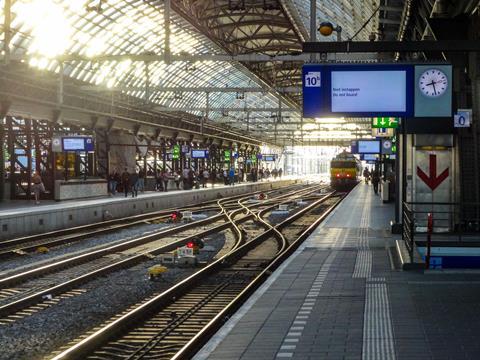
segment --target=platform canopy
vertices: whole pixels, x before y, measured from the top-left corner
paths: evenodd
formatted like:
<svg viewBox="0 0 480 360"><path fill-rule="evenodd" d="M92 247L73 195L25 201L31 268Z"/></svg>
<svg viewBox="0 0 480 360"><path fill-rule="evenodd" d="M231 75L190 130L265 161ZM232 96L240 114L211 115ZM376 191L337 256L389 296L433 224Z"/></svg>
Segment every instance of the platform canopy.
<svg viewBox="0 0 480 360"><path fill-rule="evenodd" d="M121 93L138 100L134 105L149 111L160 112L183 111L278 144L289 144L308 139L350 139L368 133L368 118L348 122L337 119L327 127L321 125L329 120L301 120L301 67L307 57L301 54L301 43L309 40L310 2L301 0L98 0L1 0L0 19L7 21L4 11L10 3L11 17L9 47L5 49L5 36L1 38L2 56L7 52L11 64L21 62L44 76L52 75L52 82L61 70L70 84L88 95ZM364 40L381 30L385 36L387 27L397 22L387 19L389 13L399 17L404 3L400 0L385 1L363 0L317 0L317 22L328 21L343 28L343 37ZM336 40L333 36L320 41Z"/></svg>

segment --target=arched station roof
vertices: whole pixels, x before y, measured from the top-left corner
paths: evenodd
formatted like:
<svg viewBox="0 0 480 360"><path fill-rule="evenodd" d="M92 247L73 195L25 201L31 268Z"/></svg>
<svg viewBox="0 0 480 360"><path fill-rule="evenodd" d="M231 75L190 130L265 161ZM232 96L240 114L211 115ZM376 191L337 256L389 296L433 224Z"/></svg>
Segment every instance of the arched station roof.
<svg viewBox="0 0 480 360"><path fill-rule="evenodd" d="M62 71L66 77L83 83L85 91L105 93L119 91L141 100L158 111L175 109L188 110L195 115L204 116L207 102L206 89L249 88L249 92L233 91L211 91L208 98L209 119L243 130L249 129L256 137L272 139L272 130L276 128L276 137L287 139L302 132L300 128L301 95L299 91L302 59L294 60L301 50L301 42L308 40L308 28L310 20L310 1L300 0L170 0L170 49L173 61L164 62L166 29L164 0L16 0L10 5L12 14L10 50L12 59L21 59L32 68L54 73ZM361 28L355 40L364 40L378 28L382 13L376 8L382 4L371 0L317 0L317 20L343 26L343 37L350 38ZM217 61L215 56L231 56L231 61ZM275 56L292 56L288 61L277 61ZM2 0L0 10L2 20L5 0ZM272 60L266 60L260 56L271 56ZM314 130L304 129L316 137ZM204 89L200 91L188 91L192 88ZM280 120L278 108L283 107ZM246 125L247 110L250 123ZM352 131L352 127L343 129L339 130ZM251 55L249 59L238 56ZM246 111L231 111L236 108ZM60 61L65 60L61 69Z"/></svg>

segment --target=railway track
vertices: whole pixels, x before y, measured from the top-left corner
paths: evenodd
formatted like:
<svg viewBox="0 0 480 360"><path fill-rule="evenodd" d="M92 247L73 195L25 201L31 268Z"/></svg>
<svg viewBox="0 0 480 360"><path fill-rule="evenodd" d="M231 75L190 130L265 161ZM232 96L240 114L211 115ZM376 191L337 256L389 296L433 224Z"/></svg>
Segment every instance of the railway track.
<svg viewBox="0 0 480 360"><path fill-rule="evenodd" d="M270 224L266 216L272 208L265 207L256 211L244 204L242 211L247 212L255 221L260 222L265 229L261 234L247 241L238 223L236 225L237 244L230 252L164 292L117 316L103 326L96 328L90 333L52 355L54 360L71 359L186 359L191 357L265 279L282 261L286 259L340 201L341 197L334 198L332 193L319 198L278 224L274 225ZM314 223L305 228L305 223L301 220L305 215L315 219ZM285 198L275 204L292 202L294 198ZM283 231L293 225L295 229L284 236ZM231 215L230 220L235 224L235 217ZM269 242L274 244L269 246L264 245Z"/></svg>
<svg viewBox="0 0 480 360"><path fill-rule="evenodd" d="M215 211L219 209L218 200L214 200L206 202L201 205L184 207L175 209L170 209L122 218L110 220L39 234L2 241L0 243L0 259L3 260L24 255L30 253L34 252L43 247L49 249L58 246L72 243L86 239L91 237L114 232L124 229L157 221L164 221L169 219L173 211L192 211L193 213L209 211ZM236 200L245 196L245 194L224 198L222 199L226 207L234 205ZM260 193L259 191L248 194L252 195Z"/></svg>
<svg viewBox="0 0 480 360"><path fill-rule="evenodd" d="M29 316L44 308L43 304L53 304L60 297L72 291L74 295L78 286L94 279L120 269L124 269L145 261L151 260L155 256L175 249L184 245L194 237L203 237L209 234L224 230L230 227L236 222L231 219L243 211L245 207L239 207L231 211L229 201L219 200L218 205L221 210L219 214L212 218L203 220L162 231L104 249L94 251L18 274L0 280L0 325L14 321L23 316ZM313 192L311 188L301 191L295 190L284 194L285 189L275 198L268 200L274 203L292 195L293 191L299 194ZM169 243L143 249L144 244L150 244L160 238L170 239ZM262 204L251 204L251 208L269 205L269 201ZM252 215L248 214L237 221L241 222L248 220ZM244 196L236 202L244 201L248 198ZM200 226L204 227L199 231L191 232ZM140 251L134 252L135 247L139 247ZM222 219L227 218L227 223Z"/></svg>

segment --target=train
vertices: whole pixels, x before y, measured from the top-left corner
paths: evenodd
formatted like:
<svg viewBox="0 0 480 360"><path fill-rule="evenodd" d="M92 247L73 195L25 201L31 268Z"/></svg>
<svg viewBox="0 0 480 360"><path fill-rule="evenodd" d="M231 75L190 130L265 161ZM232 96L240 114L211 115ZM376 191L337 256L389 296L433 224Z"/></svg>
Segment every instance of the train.
<svg viewBox="0 0 480 360"><path fill-rule="evenodd" d="M332 159L330 163L330 173L331 185L334 189L341 190L349 190L353 188L358 182L361 176L362 166L360 160L350 153L344 151Z"/></svg>

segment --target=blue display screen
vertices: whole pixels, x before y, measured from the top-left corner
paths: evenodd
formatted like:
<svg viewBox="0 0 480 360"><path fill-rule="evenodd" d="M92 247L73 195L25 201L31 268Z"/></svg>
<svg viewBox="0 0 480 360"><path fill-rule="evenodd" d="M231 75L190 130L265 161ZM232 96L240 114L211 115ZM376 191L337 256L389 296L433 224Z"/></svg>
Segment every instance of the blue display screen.
<svg viewBox="0 0 480 360"><path fill-rule="evenodd" d="M372 117L376 116L409 117L413 116L414 65L384 65L380 64L342 65L331 65L309 64L303 66L303 116L312 118L329 116Z"/></svg>
<svg viewBox="0 0 480 360"><path fill-rule="evenodd" d="M94 152L94 142L92 137L62 137L62 150L67 152L69 151L90 152Z"/></svg>
<svg viewBox="0 0 480 360"><path fill-rule="evenodd" d="M359 140L358 143L358 153L363 154L379 154L380 152L380 143L382 143L378 140Z"/></svg>
<svg viewBox="0 0 480 360"><path fill-rule="evenodd" d="M208 150L200 149L192 149L191 152L191 157L194 159L203 159L208 158Z"/></svg>

